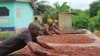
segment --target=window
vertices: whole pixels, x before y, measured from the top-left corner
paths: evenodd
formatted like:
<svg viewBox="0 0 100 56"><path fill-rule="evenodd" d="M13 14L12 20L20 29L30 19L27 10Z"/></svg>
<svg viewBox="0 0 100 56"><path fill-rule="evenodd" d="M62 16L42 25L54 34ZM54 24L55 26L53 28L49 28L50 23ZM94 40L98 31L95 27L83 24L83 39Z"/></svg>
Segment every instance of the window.
<svg viewBox="0 0 100 56"><path fill-rule="evenodd" d="M0 7L0 16L9 16L9 10L5 7Z"/></svg>

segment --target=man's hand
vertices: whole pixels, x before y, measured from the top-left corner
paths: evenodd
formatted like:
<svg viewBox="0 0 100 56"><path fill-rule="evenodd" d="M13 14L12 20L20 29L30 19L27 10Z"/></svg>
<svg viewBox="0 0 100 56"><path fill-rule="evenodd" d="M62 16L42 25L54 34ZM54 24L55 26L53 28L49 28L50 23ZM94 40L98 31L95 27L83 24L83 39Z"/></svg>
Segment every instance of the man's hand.
<svg viewBox="0 0 100 56"><path fill-rule="evenodd" d="M49 49L54 49L54 48L50 46L46 43L42 41L38 40L38 44L43 47Z"/></svg>
<svg viewBox="0 0 100 56"><path fill-rule="evenodd" d="M32 52L37 54L46 55L51 55L51 53L47 51L44 51L37 47L38 44L37 43L29 42L28 41L27 45Z"/></svg>
<svg viewBox="0 0 100 56"><path fill-rule="evenodd" d="M53 31L58 34L62 35L63 33L59 30L55 28L53 28Z"/></svg>

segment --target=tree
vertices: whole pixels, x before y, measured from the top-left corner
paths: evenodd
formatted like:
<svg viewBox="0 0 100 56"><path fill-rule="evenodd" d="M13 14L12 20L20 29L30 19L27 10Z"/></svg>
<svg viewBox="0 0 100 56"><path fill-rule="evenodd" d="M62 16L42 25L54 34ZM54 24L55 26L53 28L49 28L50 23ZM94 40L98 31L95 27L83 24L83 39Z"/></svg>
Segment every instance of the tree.
<svg viewBox="0 0 100 56"><path fill-rule="evenodd" d="M72 9L72 13L76 13L74 14L79 15L82 11L78 9Z"/></svg>
<svg viewBox="0 0 100 56"><path fill-rule="evenodd" d="M68 7L67 2L65 2L61 5L57 2L55 3L54 3L53 7L49 9L46 10L44 14L45 16L45 18L43 20L44 23L46 23L47 19L50 18L54 20L54 19L58 19L58 13L62 12L66 12L69 11L69 5Z"/></svg>
<svg viewBox="0 0 100 56"><path fill-rule="evenodd" d="M55 3L54 4L54 9L55 11L60 13L61 12L65 12L69 11L69 5L68 7L67 2L65 2L61 5L57 2Z"/></svg>
<svg viewBox="0 0 100 56"><path fill-rule="evenodd" d="M88 16L90 16L90 11L91 10L87 9L83 11L85 12L84 13Z"/></svg>
<svg viewBox="0 0 100 56"><path fill-rule="evenodd" d="M94 32L95 27L96 29L96 25L97 21L96 23L97 19L96 21L97 17L91 17L90 19L89 14L90 11L89 10L85 10L83 11L79 11L81 12L77 14L79 15L74 15L73 20L73 25L74 29L79 29L84 28L89 30L93 32ZM98 14L100 15L99 12Z"/></svg>
<svg viewBox="0 0 100 56"><path fill-rule="evenodd" d="M47 23L47 19L49 18L54 20L57 16L58 15L54 12L53 8L51 8L47 10L44 12L45 17L44 15L43 23Z"/></svg>
<svg viewBox="0 0 100 56"><path fill-rule="evenodd" d="M85 13L81 13L78 15L73 17L73 25L74 29L80 29L85 28L83 29L88 29L89 18L90 17L85 14Z"/></svg>
<svg viewBox="0 0 100 56"><path fill-rule="evenodd" d="M66 12L69 11L69 5L68 7L67 2L64 2L61 6L57 1L55 4L54 2L54 7L50 8L51 9L46 10L45 15L47 15L47 18L57 19L58 17L58 13L62 12Z"/></svg>
<svg viewBox="0 0 100 56"><path fill-rule="evenodd" d="M95 26L96 30L99 30L100 32L100 10L99 10L96 17L95 18Z"/></svg>
<svg viewBox="0 0 100 56"><path fill-rule="evenodd" d="M90 13L90 17L92 17L96 16L98 11L100 8L100 0L99 0L97 1L96 1L91 4L90 5L90 9L89 7Z"/></svg>
<svg viewBox="0 0 100 56"><path fill-rule="evenodd" d="M37 14L35 15L44 13L44 11L50 8L51 8L51 6L47 4L50 2L46 1L42 0L43 1L33 0L31 2L31 3L33 7L34 11L34 14Z"/></svg>

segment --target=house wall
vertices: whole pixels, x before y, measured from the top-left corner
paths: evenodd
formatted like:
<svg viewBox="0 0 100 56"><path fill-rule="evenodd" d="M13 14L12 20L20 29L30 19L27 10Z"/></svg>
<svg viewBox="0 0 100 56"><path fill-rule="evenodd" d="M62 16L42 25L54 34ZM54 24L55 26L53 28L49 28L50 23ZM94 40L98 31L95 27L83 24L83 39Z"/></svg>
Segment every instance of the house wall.
<svg viewBox="0 0 100 56"><path fill-rule="evenodd" d="M62 13L64 12L60 13L59 14L59 28L65 31L69 31L68 32L72 31L72 15L68 13Z"/></svg>
<svg viewBox="0 0 100 56"><path fill-rule="evenodd" d="M33 18L34 17L33 14L33 10L29 3L23 2L15 2L14 5L14 14L15 22L15 26L17 29L22 28L27 28L30 23L34 21Z"/></svg>
<svg viewBox="0 0 100 56"><path fill-rule="evenodd" d="M10 30L14 30L14 8L13 3L9 2L4 2L6 3L0 2L0 7L7 7L5 8L9 9L9 16L0 16L0 30L3 29L4 30L5 29Z"/></svg>

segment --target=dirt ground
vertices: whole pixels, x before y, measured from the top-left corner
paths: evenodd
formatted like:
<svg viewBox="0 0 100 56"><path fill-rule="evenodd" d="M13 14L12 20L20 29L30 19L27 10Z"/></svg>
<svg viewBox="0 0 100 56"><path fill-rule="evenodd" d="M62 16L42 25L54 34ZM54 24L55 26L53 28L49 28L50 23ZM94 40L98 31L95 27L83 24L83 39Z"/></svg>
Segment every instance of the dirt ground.
<svg viewBox="0 0 100 56"><path fill-rule="evenodd" d="M28 47L26 47L12 54L12 56L100 56L100 45L98 44L100 41L99 39L93 38L95 37L91 35L91 38L89 35L85 34L66 34L64 35L56 35L52 37L50 36L42 36L37 40L42 41L43 41L52 46L54 49L49 49L51 50L47 49L46 49L38 45L35 46L39 48L40 48L40 49L48 51L54 54L52 55L46 55L31 53L31 52Z"/></svg>

